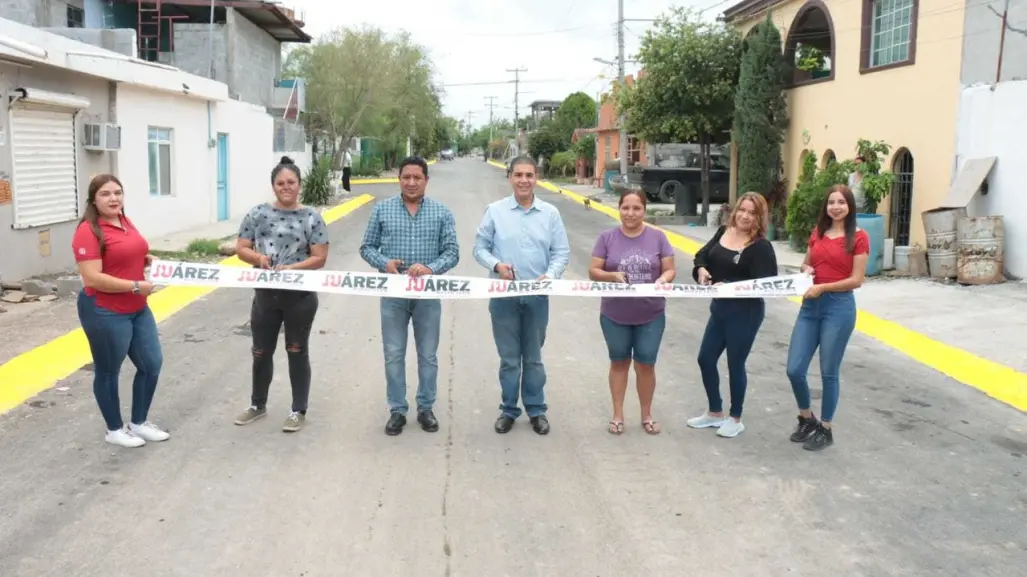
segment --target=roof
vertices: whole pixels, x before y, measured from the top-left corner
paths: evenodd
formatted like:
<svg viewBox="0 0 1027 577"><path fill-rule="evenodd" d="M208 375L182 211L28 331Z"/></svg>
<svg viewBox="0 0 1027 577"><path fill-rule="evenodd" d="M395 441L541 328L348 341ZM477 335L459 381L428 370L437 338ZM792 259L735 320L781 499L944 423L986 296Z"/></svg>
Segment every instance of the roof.
<svg viewBox="0 0 1027 577"><path fill-rule="evenodd" d="M787 1L788 0L743 0L725 9L722 15L722 20L729 23L738 20L743 20L756 15L762 11Z"/></svg>
<svg viewBox="0 0 1027 577"><path fill-rule="evenodd" d="M529 106L532 108L551 106L559 107L563 102L559 100L537 100L532 102Z"/></svg>
<svg viewBox="0 0 1027 577"><path fill-rule="evenodd" d="M233 8L249 20L280 42L311 43L312 37L303 30L304 23L296 19L292 11L278 4L262 0L214 0L215 6L222 8ZM205 9L205 14L209 14L211 0L162 0L162 5L172 5L182 7L195 7ZM136 4L139 0L118 0L124 3Z"/></svg>
<svg viewBox="0 0 1027 577"><path fill-rule="evenodd" d="M187 73L177 68L134 58L0 17L0 61L8 61L28 65L48 66L107 80L208 101L220 101L229 99L227 85L207 78Z"/></svg>

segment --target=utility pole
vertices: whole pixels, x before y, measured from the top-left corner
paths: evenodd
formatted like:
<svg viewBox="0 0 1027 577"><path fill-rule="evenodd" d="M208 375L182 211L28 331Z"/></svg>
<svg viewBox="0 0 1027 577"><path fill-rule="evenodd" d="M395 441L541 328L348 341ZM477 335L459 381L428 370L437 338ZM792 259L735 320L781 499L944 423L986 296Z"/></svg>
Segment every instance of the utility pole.
<svg viewBox="0 0 1027 577"><path fill-rule="evenodd" d="M518 125L519 117L519 73L528 71L526 68L518 68L514 69L507 69L507 72L513 72L515 75L515 102L514 119L515 141L517 144L518 155L521 153L520 140L520 130Z"/></svg>
<svg viewBox="0 0 1027 577"><path fill-rule="evenodd" d="M488 100L489 112L489 130L490 128L489 137L489 141L491 142L493 138L493 118L494 100L498 97L494 96L487 96L485 100Z"/></svg>
<svg viewBox="0 0 1027 577"><path fill-rule="evenodd" d="M625 30L624 27L624 0L618 0L618 76L621 83L622 90L626 90L624 43ZM622 110L619 119L619 142L620 172L623 176L627 174L627 136L625 128L625 116Z"/></svg>

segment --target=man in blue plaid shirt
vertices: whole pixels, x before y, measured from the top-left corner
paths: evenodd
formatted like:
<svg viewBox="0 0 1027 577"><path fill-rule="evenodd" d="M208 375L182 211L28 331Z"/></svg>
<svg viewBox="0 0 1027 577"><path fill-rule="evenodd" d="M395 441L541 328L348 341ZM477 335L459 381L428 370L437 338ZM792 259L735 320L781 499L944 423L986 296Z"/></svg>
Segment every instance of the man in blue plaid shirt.
<svg viewBox="0 0 1027 577"><path fill-rule="evenodd" d="M417 277L444 274L456 266L460 260L454 215L443 203L424 197L428 181L428 167L424 159L412 157L403 160L400 166L401 195L375 203L360 248L361 257L379 272ZM399 435L405 427L408 408L405 361L408 338L408 327L412 322L418 361L417 420L424 431L437 432L440 425L433 412L437 389L437 351L440 339L441 299L380 298L381 328L387 386L387 398L390 415L385 428L387 435Z"/></svg>

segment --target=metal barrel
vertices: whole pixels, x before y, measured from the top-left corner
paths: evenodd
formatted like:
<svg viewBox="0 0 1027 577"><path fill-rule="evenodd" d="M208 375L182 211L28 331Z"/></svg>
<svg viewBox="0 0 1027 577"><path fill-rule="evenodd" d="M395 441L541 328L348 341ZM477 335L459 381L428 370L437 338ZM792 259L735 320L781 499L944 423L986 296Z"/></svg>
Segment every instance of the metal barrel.
<svg viewBox="0 0 1027 577"><path fill-rule="evenodd" d="M948 279L957 277L957 246L956 237L958 220L967 216L966 208L936 208L922 212L922 219L926 238L928 263L931 277Z"/></svg>
<svg viewBox="0 0 1027 577"><path fill-rule="evenodd" d="M957 222L957 279L958 283L974 285L1001 283L1005 281L1004 272L1004 222L1002 216L985 216L983 217L962 217Z"/></svg>

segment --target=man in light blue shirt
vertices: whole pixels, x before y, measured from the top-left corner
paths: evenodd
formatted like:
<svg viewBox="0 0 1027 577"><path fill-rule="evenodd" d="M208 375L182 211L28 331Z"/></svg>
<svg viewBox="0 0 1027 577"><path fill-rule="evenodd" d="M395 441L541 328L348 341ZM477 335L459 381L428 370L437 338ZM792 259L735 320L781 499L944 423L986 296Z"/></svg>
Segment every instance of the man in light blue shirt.
<svg viewBox="0 0 1027 577"><path fill-rule="evenodd" d="M512 161L508 172L513 194L488 206L476 234L474 256L477 262L490 271L490 277L511 280L560 279L568 264L570 249L565 227L558 209L552 205L535 197L534 190L537 179L537 164L530 156L519 156ZM496 433L508 433L521 412L517 402L520 396L535 433L545 435L550 431L544 392L546 376L542 355L549 315L548 295L491 298L489 306L494 338L500 359L499 377L501 388L501 414L495 424Z"/></svg>

